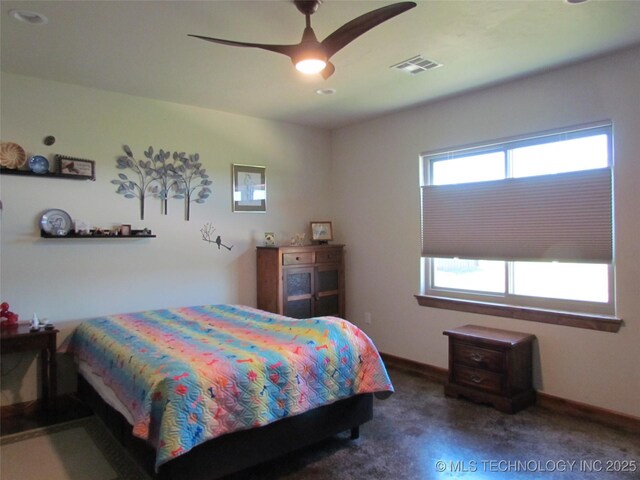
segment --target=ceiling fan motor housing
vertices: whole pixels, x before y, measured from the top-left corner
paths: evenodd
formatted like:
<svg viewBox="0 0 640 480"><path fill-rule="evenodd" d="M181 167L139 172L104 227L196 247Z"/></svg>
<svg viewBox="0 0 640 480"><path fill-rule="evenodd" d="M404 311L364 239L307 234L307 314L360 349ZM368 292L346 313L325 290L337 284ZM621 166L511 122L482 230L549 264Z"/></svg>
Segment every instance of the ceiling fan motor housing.
<svg viewBox="0 0 640 480"><path fill-rule="evenodd" d="M294 0L295 5L302 14L307 15L311 15L317 11L319 7L323 0Z"/></svg>

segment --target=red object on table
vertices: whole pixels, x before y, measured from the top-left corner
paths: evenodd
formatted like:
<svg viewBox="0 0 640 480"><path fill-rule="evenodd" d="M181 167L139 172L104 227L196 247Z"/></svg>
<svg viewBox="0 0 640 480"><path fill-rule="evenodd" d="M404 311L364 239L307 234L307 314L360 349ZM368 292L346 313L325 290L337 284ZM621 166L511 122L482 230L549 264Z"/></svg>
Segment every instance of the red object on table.
<svg viewBox="0 0 640 480"><path fill-rule="evenodd" d="M13 312L9 311L10 306L7 302L3 302L0 305L0 328L4 329L11 328L16 328L18 325L19 316Z"/></svg>

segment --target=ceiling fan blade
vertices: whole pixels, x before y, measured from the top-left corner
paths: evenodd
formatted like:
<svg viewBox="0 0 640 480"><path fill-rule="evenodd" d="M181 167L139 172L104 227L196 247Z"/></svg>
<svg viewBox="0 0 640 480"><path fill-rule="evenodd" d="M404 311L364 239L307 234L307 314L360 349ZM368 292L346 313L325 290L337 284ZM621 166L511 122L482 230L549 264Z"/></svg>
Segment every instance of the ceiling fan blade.
<svg viewBox="0 0 640 480"><path fill-rule="evenodd" d="M328 58L361 35L376 26L418 5L414 2L407 1L385 6L362 15L352 20L341 27L324 39L321 43Z"/></svg>
<svg viewBox="0 0 640 480"><path fill-rule="evenodd" d="M320 72L321 75L325 80L329 78L335 71L335 67L332 62L327 62L327 64L325 68Z"/></svg>
<svg viewBox="0 0 640 480"><path fill-rule="evenodd" d="M203 36L198 35L188 34L189 36L211 42L226 45L242 47L257 48L266 50L285 55L291 58L295 54L299 47L299 45L280 45L262 44L243 42L234 41Z"/></svg>

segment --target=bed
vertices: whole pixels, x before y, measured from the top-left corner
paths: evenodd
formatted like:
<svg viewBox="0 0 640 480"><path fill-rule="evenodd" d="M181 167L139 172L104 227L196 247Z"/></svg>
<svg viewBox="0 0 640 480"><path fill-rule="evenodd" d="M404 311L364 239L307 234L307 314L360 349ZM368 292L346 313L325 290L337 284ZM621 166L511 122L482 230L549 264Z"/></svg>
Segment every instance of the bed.
<svg viewBox="0 0 640 480"><path fill-rule="evenodd" d="M352 439L359 435L359 426L372 418L372 393L384 398L394 390L375 346L362 331L347 321L334 317L294 319L239 305L207 305L107 316L84 321L74 332L65 348L76 357L79 368L79 391L153 478L218 478L316 442L343 431L351 431Z"/></svg>

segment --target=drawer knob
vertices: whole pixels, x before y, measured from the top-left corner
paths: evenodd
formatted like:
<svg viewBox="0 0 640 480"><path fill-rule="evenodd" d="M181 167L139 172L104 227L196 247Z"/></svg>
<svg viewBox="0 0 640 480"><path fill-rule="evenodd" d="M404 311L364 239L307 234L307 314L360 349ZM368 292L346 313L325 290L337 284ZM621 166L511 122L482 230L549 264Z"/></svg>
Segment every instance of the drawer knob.
<svg viewBox="0 0 640 480"><path fill-rule="evenodd" d="M474 352L470 354L471 361L472 360L476 362L481 362L484 358L485 357L481 354L476 352Z"/></svg>
<svg viewBox="0 0 640 480"><path fill-rule="evenodd" d="M483 380L483 378L479 376L475 375L472 375L470 378L471 381L477 384L480 384Z"/></svg>

